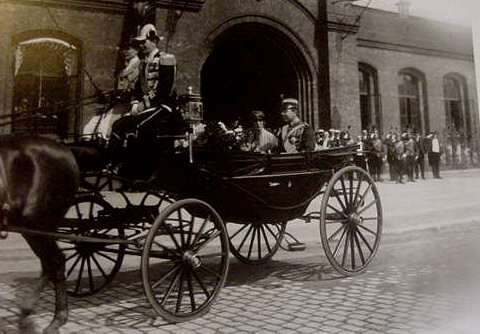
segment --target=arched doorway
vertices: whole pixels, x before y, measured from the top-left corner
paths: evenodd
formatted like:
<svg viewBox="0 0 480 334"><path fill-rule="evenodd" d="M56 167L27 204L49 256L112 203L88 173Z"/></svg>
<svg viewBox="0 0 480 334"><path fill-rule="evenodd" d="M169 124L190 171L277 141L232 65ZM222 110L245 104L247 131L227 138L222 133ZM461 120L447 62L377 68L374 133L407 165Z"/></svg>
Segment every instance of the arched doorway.
<svg viewBox="0 0 480 334"><path fill-rule="evenodd" d="M265 112L268 126L273 127L279 125L279 106L282 96L300 99L302 117L305 121L313 123L312 76L308 66L302 53L292 40L281 32L267 24L257 23L240 23L228 29L216 38L213 50L206 60L201 73L201 93L203 98L206 121L221 120L228 123L236 119L246 121L252 110L261 110Z"/></svg>

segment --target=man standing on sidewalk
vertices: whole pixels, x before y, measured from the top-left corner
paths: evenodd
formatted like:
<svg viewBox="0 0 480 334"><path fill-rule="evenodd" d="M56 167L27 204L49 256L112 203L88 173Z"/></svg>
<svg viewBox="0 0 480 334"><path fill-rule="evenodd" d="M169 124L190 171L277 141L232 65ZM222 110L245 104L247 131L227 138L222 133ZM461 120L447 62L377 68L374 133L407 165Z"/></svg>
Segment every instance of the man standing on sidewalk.
<svg viewBox="0 0 480 334"><path fill-rule="evenodd" d="M425 180L425 154L427 150L426 144L425 142L425 138L418 133L416 135L416 139L417 153L415 165L415 178L419 180L419 174L423 180L424 178Z"/></svg>
<svg viewBox="0 0 480 334"><path fill-rule="evenodd" d="M442 152L441 151L441 147L439 139L437 137L437 133L438 132L434 131L426 138L429 138L428 153L428 157L429 163L432 169L432 173L434 178L436 178L440 179L439 169L440 157Z"/></svg>

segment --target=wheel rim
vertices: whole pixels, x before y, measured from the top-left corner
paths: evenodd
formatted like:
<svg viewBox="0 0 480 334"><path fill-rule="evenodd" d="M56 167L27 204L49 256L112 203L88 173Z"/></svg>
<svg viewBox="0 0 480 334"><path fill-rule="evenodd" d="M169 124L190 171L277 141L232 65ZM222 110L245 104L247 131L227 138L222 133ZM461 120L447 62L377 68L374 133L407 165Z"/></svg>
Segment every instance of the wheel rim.
<svg viewBox="0 0 480 334"><path fill-rule="evenodd" d="M364 271L375 255L381 239L382 223L382 212L381 203L377 188L372 178L361 168L351 166L340 170L334 175L327 185L322 202L320 220L320 230L323 248L327 257L334 268L340 273L346 275L353 275Z"/></svg>
<svg viewBox="0 0 480 334"><path fill-rule="evenodd" d="M144 249L142 257L142 281L147 298L154 309L166 320L172 322L187 321L206 313L218 294L225 282L228 270L228 240L225 228L219 215L206 203L196 200L187 199L174 203L161 213L150 230Z"/></svg>
<svg viewBox="0 0 480 334"><path fill-rule="evenodd" d="M268 261L273 257L282 241L285 233L286 223L282 222L276 223L270 223L254 222L256 223L244 224L227 223L227 230L229 235L230 249L231 253L238 259L243 262L249 264L260 264Z"/></svg>
<svg viewBox="0 0 480 334"><path fill-rule="evenodd" d="M110 244L90 242L61 241L60 246L66 257L66 267L67 290L69 295L79 297L91 295L101 290L112 281L121 266L125 252L125 244ZM105 239L124 239L125 235L122 227L113 227L111 218L113 210L109 204L95 196L79 197L76 202L67 212L65 216L66 227L61 229L75 235Z"/></svg>

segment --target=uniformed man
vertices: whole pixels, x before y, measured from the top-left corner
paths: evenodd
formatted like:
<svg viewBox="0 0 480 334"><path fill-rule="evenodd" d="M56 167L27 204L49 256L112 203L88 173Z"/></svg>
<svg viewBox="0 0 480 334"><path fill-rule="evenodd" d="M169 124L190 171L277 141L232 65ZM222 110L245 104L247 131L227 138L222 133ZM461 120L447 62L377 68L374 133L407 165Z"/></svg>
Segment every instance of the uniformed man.
<svg viewBox="0 0 480 334"><path fill-rule="evenodd" d="M138 45L142 58L140 63L139 78L134 89L130 112L113 124L111 137L109 143L109 147L111 167L117 164L119 159L121 148L129 134L135 134L139 126L152 119L152 117L164 113L172 113L168 104L171 97L176 71L176 61L174 56L160 51L157 46L160 39L153 24L147 24L142 27L138 36L134 38L134 42Z"/></svg>
<svg viewBox="0 0 480 334"><path fill-rule="evenodd" d="M282 104L281 115L283 120L286 124L280 128L278 135L279 141L279 146L282 153L296 153L309 151L313 151L315 148L315 139L313 130L309 125L301 120L298 114L299 112L299 104L298 100L291 98L283 99Z"/></svg>

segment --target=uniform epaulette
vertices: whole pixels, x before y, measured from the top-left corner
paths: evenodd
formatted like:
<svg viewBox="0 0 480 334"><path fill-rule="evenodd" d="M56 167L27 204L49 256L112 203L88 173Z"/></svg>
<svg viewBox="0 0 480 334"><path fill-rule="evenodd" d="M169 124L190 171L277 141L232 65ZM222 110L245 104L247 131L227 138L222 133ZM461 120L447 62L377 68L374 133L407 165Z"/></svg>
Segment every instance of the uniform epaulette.
<svg viewBox="0 0 480 334"><path fill-rule="evenodd" d="M174 55L162 52L161 54L160 52L160 65L167 66L176 66L176 59Z"/></svg>

